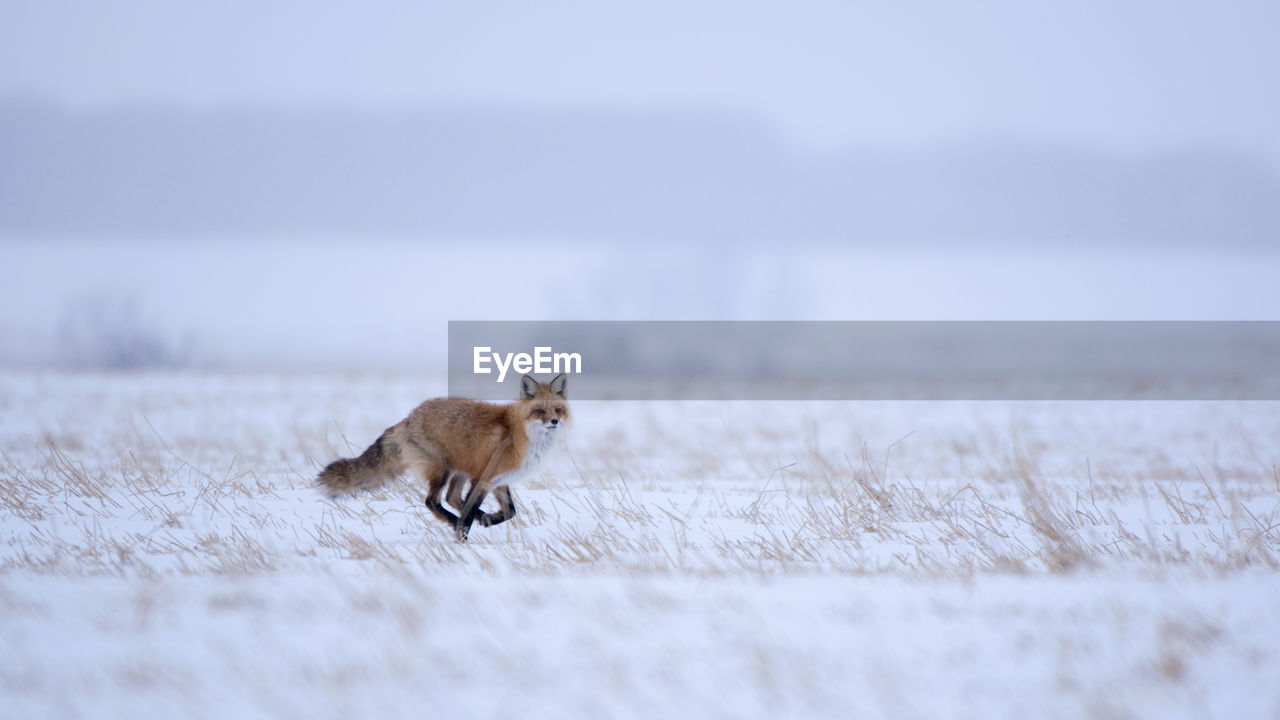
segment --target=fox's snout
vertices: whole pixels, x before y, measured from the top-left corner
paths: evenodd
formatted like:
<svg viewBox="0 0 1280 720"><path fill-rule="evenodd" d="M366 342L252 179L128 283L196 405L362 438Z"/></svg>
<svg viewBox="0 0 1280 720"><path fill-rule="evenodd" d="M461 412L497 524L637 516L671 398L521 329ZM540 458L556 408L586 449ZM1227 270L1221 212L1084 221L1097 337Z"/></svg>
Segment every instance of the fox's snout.
<svg viewBox="0 0 1280 720"><path fill-rule="evenodd" d="M562 418L539 418L534 425L545 432L552 433L559 429L568 427L568 423Z"/></svg>

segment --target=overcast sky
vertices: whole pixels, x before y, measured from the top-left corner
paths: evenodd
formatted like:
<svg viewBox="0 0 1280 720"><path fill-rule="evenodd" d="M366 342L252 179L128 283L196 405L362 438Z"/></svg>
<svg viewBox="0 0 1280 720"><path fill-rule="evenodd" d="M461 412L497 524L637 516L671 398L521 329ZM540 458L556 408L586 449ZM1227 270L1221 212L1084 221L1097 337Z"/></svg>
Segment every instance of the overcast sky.
<svg viewBox="0 0 1280 720"><path fill-rule="evenodd" d="M18 281L0 286L0 333L10 339L0 363L96 362L122 342L112 328L197 364L319 363L418 366L442 348L444 320L465 318L720 319L1275 319L1277 255L1264 256L1280 222L1280 2L741 2L416 2L0 0L0 237L0 266L22 268ZM102 231L129 237L276 237L275 244L95 243ZM521 278L532 250L561 278L553 292L530 292ZM733 253L688 238L737 241L756 233L769 240ZM344 230L351 236L298 253L295 241ZM354 242L394 231L413 241L376 247ZM546 246L573 233L619 243ZM649 250L652 238L672 239L685 256ZM41 241L60 232L84 239L64 246ZM491 235L510 238L506 246L474 243Z"/></svg>
<svg viewBox="0 0 1280 720"><path fill-rule="evenodd" d="M1029 2L935 3L580 2L365 3L127 0L100 3L6 0L0 7L0 95L90 107L138 101L204 108L230 105L399 109L445 103L564 107L707 109L750 114L802 145L919 145L970 138L1010 137L1135 152L1197 146L1264 155L1275 165L1280 156L1280 6L1273 2Z"/></svg>

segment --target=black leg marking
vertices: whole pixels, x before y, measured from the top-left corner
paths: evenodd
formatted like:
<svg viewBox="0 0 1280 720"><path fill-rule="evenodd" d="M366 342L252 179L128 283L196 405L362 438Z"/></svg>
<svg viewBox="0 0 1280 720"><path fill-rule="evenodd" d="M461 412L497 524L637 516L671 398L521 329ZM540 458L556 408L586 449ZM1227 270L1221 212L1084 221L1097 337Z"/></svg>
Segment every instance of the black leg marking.
<svg viewBox="0 0 1280 720"><path fill-rule="evenodd" d="M467 497L455 527L455 534L458 542L466 542L471 526L481 514L481 505L488 489L478 482L473 485Z"/></svg>
<svg viewBox="0 0 1280 720"><path fill-rule="evenodd" d="M440 495L444 485L449 479L449 475L447 472L436 482L431 482L429 493L425 499L425 506L438 518L452 525L456 525L458 517L444 507L440 501Z"/></svg>
<svg viewBox="0 0 1280 720"><path fill-rule="evenodd" d="M456 525L458 520L458 516L451 512L441 504L438 500L434 500L430 497L425 498L425 504L428 509L439 518L452 525Z"/></svg>
<svg viewBox="0 0 1280 720"><path fill-rule="evenodd" d="M497 512L480 515L479 521L482 527L489 527L500 524L514 517L516 513L514 495L509 486L502 486L494 491L494 496L499 502L501 509Z"/></svg>

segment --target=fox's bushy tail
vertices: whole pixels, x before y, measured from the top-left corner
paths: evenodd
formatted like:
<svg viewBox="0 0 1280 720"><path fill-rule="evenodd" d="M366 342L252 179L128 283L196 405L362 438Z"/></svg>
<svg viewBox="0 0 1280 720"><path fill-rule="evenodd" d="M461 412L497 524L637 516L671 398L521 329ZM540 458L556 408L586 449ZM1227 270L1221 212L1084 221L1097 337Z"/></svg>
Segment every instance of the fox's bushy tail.
<svg viewBox="0 0 1280 720"><path fill-rule="evenodd" d="M399 445L394 436L395 426L386 431L358 457L353 459L339 459L326 466L316 479L321 491L331 498L354 494L361 491L375 490L401 474L405 469Z"/></svg>

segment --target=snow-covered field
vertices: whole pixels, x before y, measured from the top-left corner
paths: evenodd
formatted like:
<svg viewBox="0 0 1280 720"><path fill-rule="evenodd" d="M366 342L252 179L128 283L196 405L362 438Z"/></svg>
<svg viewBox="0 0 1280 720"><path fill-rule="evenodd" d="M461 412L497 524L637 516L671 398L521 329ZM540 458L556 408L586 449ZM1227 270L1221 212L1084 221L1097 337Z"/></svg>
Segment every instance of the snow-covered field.
<svg viewBox="0 0 1280 720"><path fill-rule="evenodd" d="M460 715L471 717L966 717L1276 717L1280 710L1280 409L1276 403L574 403L575 422L566 446L517 497L521 515L460 545L422 506L422 489L409 481L339 504L322 499L311 486L317 468L335 457L354 455L421 400L444 392L440 377L383 374L108 374L4 371L0 381L0 717L380 717Z"/></svg>

